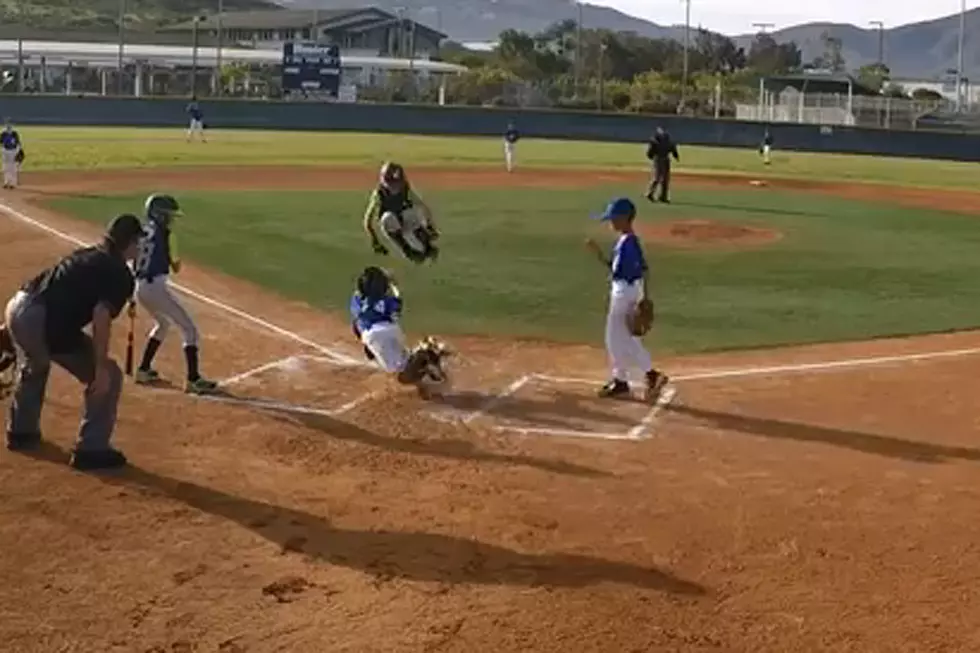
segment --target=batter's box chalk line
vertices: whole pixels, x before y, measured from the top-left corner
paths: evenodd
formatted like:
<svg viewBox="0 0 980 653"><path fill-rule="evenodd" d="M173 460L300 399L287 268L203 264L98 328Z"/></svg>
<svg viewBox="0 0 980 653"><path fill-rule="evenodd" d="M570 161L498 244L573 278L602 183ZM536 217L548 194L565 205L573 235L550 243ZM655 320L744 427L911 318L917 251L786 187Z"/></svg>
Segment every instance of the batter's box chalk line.
<svg viewBox="0 0 980 653"><path fill-rule="evenodd" d="M327 408L303 405L258 398L248 398L217 395L199 397L205 400L236 405L242 405L254 408L262 408L286 412L336 417L352 411L374 397L376 393L368 392L338 406ZM249 369L217 382L220 389L243 383L264 373L275 370L291 373L299 371L305 362L313 362L323 364L336 369L349 368L365 369L373 366L358 360L351 364L340 362L331 357L304 355L295 355L277 359Z"/></svg>

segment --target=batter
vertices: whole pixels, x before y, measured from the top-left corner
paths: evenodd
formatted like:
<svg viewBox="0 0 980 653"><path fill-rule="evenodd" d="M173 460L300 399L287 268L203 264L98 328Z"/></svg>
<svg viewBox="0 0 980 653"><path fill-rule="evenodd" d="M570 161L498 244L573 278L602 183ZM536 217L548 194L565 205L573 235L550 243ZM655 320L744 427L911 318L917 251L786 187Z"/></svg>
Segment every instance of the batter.
<svg viewBox="0 0 980 653"><path fill-rule="evenodd" d="M172 196L156 194L150 196L145 203L146 219L146 233L141 243L140 254L135 267L137 301L156 321L149 335L135 379L139 384L152 384L160 380L160 376L152 367L153 360L168 332L171 322L176 323L182 334L187 373L184 391L194 394L210 394L216 391L217 384L202 377L199 372L199 333L193 319L170 289L168 281L170 273L179 273L181 265L178 255L173 227L175 218L182 215L178 202Z"/></svg>

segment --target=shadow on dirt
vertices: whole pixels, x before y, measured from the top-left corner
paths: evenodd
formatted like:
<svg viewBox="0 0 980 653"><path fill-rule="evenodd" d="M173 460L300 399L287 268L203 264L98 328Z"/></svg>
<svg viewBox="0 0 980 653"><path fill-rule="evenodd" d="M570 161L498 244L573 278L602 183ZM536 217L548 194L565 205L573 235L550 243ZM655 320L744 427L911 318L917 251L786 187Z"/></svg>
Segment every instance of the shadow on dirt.
<svg viewBox="0 0 980 653"><path fill-rule="evenodd" d="M505 585L530 587L577 588L603 583L613 583L692 597L703 596L708 591L702 586L659 569L572 553L525 553L467 538L434 533L347 529L335 526L321 516L294 509L232 495L219 490L163 476L135 467L95 475L109 485L144 489L214 516L234 522L280 547L283 553L297 553L334 565L368 573L379 583L400 579L451 584ZM41 451L31 454L35 459L65 462L69 455L57 446L46 442Z"/></svg>
<svg viewBox="0 0 980 653"><path fill-rule="evenodd" d="M456 439L418 439L381 435L344 421L317 414L304 414L266 409L262 409L276 419L315 430L337 439L356 442L363 445L372 446L399 453L428 456L454 460L530 467L550 473L597 478L613 476L604 471L567 462L540 458L526 455L498 453L479 449L471 441Z"/></svg>
<svg viewBox="0 0 980 653"><path fill-rule="evenodd" d="M615 426L627 430L636 426L639 418L597 410L591 406L604 401L606 406L643 403L632 399L610 400L601 400L593 395L578 394L561 390L550 390L549 398L538 400L509 396L495 403L492 409L494 417L532 422L536 426L562 429L605 430ZM476 392L457 392L433 400L433 402L460 412L470 412L484 409L488 403L495 401L495 396ZM581 422L592 423L585 426Z"/></svg>
<svg viewBox="0 0 980 653"><path fill-rule="evenodd" d="M839 429L765 418L759 418L695 408L682 405L674 405L667 408L670 413L686 416L709 424L715 428L774 439L802 442L824 443L861 452L916 462L939 463L955 459L980 462L980 450L963 447L956 447Z"/></svg>

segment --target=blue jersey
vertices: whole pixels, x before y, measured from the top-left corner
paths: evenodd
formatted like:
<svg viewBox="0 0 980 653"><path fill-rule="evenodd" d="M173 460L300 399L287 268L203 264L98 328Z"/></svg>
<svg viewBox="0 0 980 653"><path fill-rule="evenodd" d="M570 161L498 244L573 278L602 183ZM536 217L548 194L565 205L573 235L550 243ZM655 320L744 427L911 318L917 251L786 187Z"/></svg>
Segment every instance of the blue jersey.
<svg viewBox="0 0 980 653"><path fill-rule="evenodd" d="M387 295L379 299L373 300L366 298L359 292L354 292L350 302L350 311L352 321L359 333L364 333L378 324L385 323L394 323L398 321L402 308L402 302L400 298L391 295Z"/></svg>
<svg viewBox="0 0 980 653"><path fill-rule="evenodd" d="M613 280L633 283L642 279L647 267L641 244L637 236L633 233L626 233L619 237L613 249L611 271Z"/></svg>
<svg viewBox="0 0 980 653"><path fill-rule="evenodd" d="M169 228L150 219L146 226L144 236L141 241L139 254L134 267L135 276L140 280L149 281L161 276L169 275L173 261L172 250L172 233Z"/></svg>
<svg viewBox="0 0 980 653"><path fill-rule="evenodd" d="M4 130L0 135L0 144L4 150L10 151L19 149L21 145L19 135L16 130Z"/></svg>
<svg viewBox="0 0 980 653"><path fill-rule="evenodd" d="M507 129L504 135L505 142L512 144L516 143L520 139L520 135L516 128L511 127Z"/></svg>
<svg viewBox="0 0 980 653"><path fill-rule="evenodd" d="M190 103L187 107L187 112L193 120L200 121L203 119L203 113L198 104L196 103Z"/></svg>

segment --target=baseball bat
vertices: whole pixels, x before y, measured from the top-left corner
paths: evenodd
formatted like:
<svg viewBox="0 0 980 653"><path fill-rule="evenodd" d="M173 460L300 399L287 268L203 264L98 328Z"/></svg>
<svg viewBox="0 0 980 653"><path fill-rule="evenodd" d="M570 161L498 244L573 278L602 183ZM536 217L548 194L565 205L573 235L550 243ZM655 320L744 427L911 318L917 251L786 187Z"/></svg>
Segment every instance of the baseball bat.
<svg viewBox="0 0 980 653"><path fill-rule="evenodd" d="M129 307L128 316L128 322L127 345L125 359L125 376L132 376L133 372L134 341L135 319L135 306L131 303Z"/></svg>

